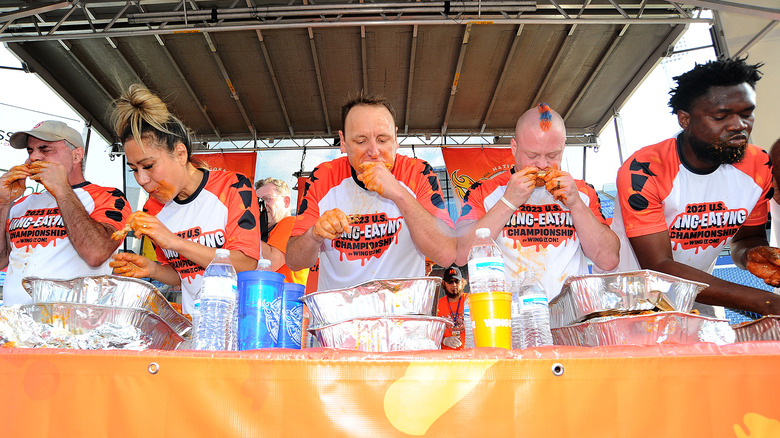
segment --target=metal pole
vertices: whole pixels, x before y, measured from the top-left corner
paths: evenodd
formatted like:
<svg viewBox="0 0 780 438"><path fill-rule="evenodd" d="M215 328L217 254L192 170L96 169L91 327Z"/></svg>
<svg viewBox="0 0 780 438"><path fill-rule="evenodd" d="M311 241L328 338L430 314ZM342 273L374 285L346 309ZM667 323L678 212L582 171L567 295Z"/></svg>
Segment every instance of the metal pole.
<svg viewBox="0 0 780 438"><path fill-rule="evenodd" d="M125 196L127 199L127 187L126 180L127 172L125 171L126 167L126 157L123 153L122 156L122 189ZM123 239L123 249L126 253L127 251L127 239ZM129 200L126 201L129 202Z"/></svg>
<svg viewBox="0 0 780 438"><path fill-rule="evenodd" d="M582 180L585 181L586 179L586 169L587 151L587 147L583 147L583 153L582 172Z"/></svg>
<svg viewBox="0 0 780 438"><path fill-rule="evenodd" d="M619 158L621 166L624 162L623 153L623 133L622 120L618 111L614 112L614 121Z"/></svg>

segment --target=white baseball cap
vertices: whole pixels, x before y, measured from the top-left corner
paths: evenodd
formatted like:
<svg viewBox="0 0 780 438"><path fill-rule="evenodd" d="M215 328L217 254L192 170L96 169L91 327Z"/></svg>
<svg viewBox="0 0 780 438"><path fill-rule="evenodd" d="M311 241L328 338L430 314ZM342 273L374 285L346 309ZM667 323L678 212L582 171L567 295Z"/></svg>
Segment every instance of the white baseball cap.
<svg viewBox="0 0 780 438"><path fill-rule="evenodd" d="M51 142L55 141L66 140L77 148L84 148L82 137L77 131L63 122L51 120L47 120L37 124L31 130L16 132L10 137L9 142L11 146L17 149L27 149L27 144L28 136L32 136L41 140Z"/></svg>

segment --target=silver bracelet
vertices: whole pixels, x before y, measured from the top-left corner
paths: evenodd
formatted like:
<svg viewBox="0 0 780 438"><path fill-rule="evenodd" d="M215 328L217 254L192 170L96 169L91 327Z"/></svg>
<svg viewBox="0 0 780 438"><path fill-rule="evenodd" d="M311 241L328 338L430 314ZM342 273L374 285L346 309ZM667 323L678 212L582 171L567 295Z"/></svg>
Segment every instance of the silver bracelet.
<svg viewBox="0 0 780 438"><path fill-rule="evenodd" d="M503 196L500 199L505 205L514 211L515 211L520 207L515 206Z"/></svg>

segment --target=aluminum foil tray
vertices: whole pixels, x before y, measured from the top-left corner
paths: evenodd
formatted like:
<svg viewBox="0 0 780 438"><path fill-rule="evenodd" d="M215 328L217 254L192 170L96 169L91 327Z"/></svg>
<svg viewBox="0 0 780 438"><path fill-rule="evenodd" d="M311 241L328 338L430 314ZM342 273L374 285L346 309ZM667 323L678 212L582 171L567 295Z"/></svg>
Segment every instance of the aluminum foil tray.
<svg viewBox="0 0 780 438"><path fill-rule="evenodd" d="M374 280L346 288L311 293L301 298L310 310L315 326L322 326L353 318L375 316L406 315L432 315L441 281L441 277L421 277L417 278Z"/></svg>
<svg viewBox="0 0 780 438"><path fill-rule="evenodd" d="M184 340L170 326L157 315L149 311L136 308L122 308L87 304L63 302L61 303L36 303L10 307L1 312L0 321L0 336L16 347L38 347L84 349L124 349L135 350L156 349L173 350Z"/></svg>
<svg viewBox="0 0 780 438"><path fill-rule="evenodd" d="M550 302L551 328L563 327L596 316L602 316L624 312L658 309L664 311L690 312L697 294L709 285L649 270L641 270L621 273L575 276L567 278L559 295Z"/></svg>
<svg viewBox="0 0 780 438"><path fill-rule="evenodd" d="M737 342L767 340L780 340L780 316L768 315L753 321L750 321L734 326Z"/></svg>
<svg viewBox="0 0 780 438"><path fill-rule="evenodd" d="M593 347L611 345L644 345L667 344L685 344L701 342L710 342L722 345L735 342L736 336L728 321L679 312L655 312L647 314L631 316L601 317L564 327L552 329L553 340L556 345L582 346Z"/></svg>
<svg viewBox="0 0 780 438"><path fill-rule="evenodd" d="M34 277L27 277L22 280L22 285L31 296L34 303L67 302L129 308L137 308L150 311L158 315L167 323L182 337L191 330L192 324L188 319L174 309L159 291L152 284L145 281L133 278L109 275L79 277L65 280Z"/></svg>
<svg viewBox="0 0 780 438"><path fill-rule="evenodd" d="M309 332L316 335L321 345L325 347L371 352L403 351L440 349L441 342L446 328L453 325L451 321L439 317L410 315L408 316L394 316L355 318L317 328L310 328Z"/></svg>

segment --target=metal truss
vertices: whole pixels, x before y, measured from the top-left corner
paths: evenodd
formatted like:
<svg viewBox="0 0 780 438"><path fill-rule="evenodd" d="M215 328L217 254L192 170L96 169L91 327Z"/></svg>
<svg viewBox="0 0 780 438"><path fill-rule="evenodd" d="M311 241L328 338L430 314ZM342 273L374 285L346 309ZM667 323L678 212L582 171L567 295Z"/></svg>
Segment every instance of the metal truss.
<svg viewBox="0 0 780 438"><path fill-rule="evenodd" d="M226 141L197 143L193 145L193 153L273 151L282 151L295 150L300 151L313 150L332 150L340 147L336 139L322 136L304 138L269 138L245 141ZM469 147L474 148L486 146L509 147L510 143L510 136L472 135L404 135L398 134L399 147L404 149L445 148L458 148ZM598 138L594 133L568 134L565 142L567 147L581 147L585 149L591 148L597 152L599 148ZM121 144L115 144L110 147L109 155L113 157L125 155Z"/></svg>
<svg viewBox="0 0 780 438"><path fill-rule="evenodd" d="M225 2L189 0L144 0L110 1L72 0L37 4L19 1L16 7L0 7L0 41L11 42L123 37L141 35L159 35L186 32L210 32L291 28L312 28L332 26L414 25L479 23L510 24L677 24L709 21L693 17L691 8L684 8L675 2L616 0L594 4L589 0L562 2L556 0L446 1L345 2L317 4L311 0L293 0L285 5L260 5L253 0ZM207 5L219 4L225 7L212 7Z"/></svg>

